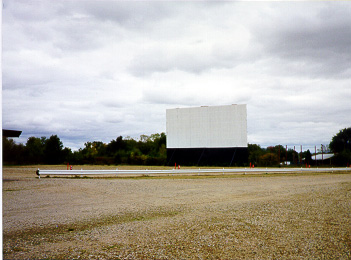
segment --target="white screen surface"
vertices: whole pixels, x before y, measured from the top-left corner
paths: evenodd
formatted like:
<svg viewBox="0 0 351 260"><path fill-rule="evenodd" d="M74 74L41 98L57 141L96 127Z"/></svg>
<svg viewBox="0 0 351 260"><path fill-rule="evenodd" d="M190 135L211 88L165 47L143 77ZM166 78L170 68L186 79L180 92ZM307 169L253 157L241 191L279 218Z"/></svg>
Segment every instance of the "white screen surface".
<svg viewBox="0 0 351 260"><path fill-rule="evenodd" d="M246 105L231 105L227 106L217 106L203 107L166 109L167 148L213 148L236 147L247 147L247 118Z"/></svg>

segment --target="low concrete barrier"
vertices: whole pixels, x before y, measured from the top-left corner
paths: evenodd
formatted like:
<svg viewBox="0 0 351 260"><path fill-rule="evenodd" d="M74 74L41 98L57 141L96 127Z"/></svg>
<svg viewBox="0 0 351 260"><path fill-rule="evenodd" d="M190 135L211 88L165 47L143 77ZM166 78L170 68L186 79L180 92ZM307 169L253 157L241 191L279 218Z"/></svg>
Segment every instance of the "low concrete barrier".
<svg viewBox="0 0 351 260"><path fill-rule="evenodd" d="M37 169L36 174L40 177L42 175L50 176L49 175L83 176L92 175L116 175L114 176L123 175L139 175L162 174L175 174L179 175L186 174L202 174L215 173L219 174L240 173L248 174L257 173L283 173L306 172L328 172L347 171L351 171L350 167L341 168L336 168L224 168L204 169L198 168L182 169L160 170L117 170L82 170L43 170Z"/></svg>

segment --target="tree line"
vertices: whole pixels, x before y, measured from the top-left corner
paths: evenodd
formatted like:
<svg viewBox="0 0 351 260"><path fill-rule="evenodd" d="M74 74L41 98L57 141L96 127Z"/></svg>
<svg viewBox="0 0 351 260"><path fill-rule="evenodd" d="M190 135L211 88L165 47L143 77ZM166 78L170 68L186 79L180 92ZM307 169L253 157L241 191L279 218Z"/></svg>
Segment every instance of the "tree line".
<svg viewBox="0 0 351 260"><path fill-rule="evenodd" d="M303 152L297 152L293 149L287 149L281 145L271 146L266 148L262 148L256 144L248 144L248 161L255 165L260 166L275 166L283 164L287 161L295 165L304 164L310 165L314 165L317 163L311 158L313 157L312 153L308 150ZM329 164L337 166L350 166L351 162L351 127L340 130L340 131L333 137L328 146L330 150L334 155L330 160ZM319 162L321 165L325 164L325 162ZM324 153L326 152L324 149Z"/></svg>
<svg viewBox="0 0 351 260"><path fill-rule="evenodd" d="M116 165L120 164L139 165L167 165L166 133L157 134L145 135L141 135L138 141L130 137L124 138L121 135L107 144L100 141L86 142L83 147L77 151L73 151L69 148L63 147L63 143L57 135L53 135L49 138L43 137L30 137L25 144L17 144L14 140L3 137L3 164L14 165L39 164L83 164ZM288 161L295 165L304 164L313 165L312 155L309 150L299 153L292 149L287 149L281 145L271 146L266 148L262 148L256 144L248 144L248 159L246 166L252 165L259 166L277 166L283 164ZM330 151L336 154L331 160L331 164L341 166L350 165L351 161L351 128L346 128L339 131L332 139L329 145Z"/></svg>
<svg viewBox="0 0 351 260"><path fill-rule="evenodd" d="M69 148L63 147L63 143L57 135L53 135L49 138L43 137L30 137L25 144L17 144L14 140L3 137L3 160L4 164L15 165L38 164L99 164L104 165L117 164L144 165L164 165L167 159L166 142L166 136L164 132L163 134L141 135L138 141L132 138L119 136L114 140L107 144L100 141L86 142L83 147L77 151L73 151Z"/></svg>
<svg viewBox="0 0 351 260"><path fill-rule="evenodd" d="M297 153L294 149L287 149L281 145L271 146L266 148L262 148L256 144L248 144L248 160L252 165L257 166L274 166L283 165L287 162L289 162L296 165L304 163L310 164L312 159L312 153L308 150L304 152Z"/></svg>

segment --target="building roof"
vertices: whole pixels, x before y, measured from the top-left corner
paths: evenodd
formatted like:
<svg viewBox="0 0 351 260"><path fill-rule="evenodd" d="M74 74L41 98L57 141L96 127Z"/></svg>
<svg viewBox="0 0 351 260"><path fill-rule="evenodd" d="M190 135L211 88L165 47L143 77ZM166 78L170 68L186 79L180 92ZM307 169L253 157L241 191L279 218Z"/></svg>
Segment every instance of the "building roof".
<svg viewBox="0 0 351 260"><path fill-rule="evenodd" d="M313 160L322 160L322 154L318 154L316 155L312 155L311 158ZM333 157L335 155L331 153L327 154L323 154L323 160L329 159Z"/></svg>
<svg viewBox="0 0 351 260"><path fill-rule="evenodd" d="M21 135L22 131L14 130L9 130L3 129L2 132L2 136L5 137L19 137Z"/></svg>

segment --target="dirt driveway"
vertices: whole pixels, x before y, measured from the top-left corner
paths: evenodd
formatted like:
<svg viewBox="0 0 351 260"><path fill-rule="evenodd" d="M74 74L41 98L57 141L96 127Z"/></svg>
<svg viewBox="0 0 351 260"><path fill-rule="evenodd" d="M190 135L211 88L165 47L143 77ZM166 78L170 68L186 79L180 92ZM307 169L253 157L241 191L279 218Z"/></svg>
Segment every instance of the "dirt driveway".
<svg viewBox="0 0 351 260"><path fill-rule="evenodd" d="M250 176L246 175L181 177L175 176L161 177L88 179L84 178L35 178L35 167L3 168L3 255L5 259L79 259L258 259L276 258L289 259L351 259L351 174L303 174L280 175L271 174Z"/></svg>

